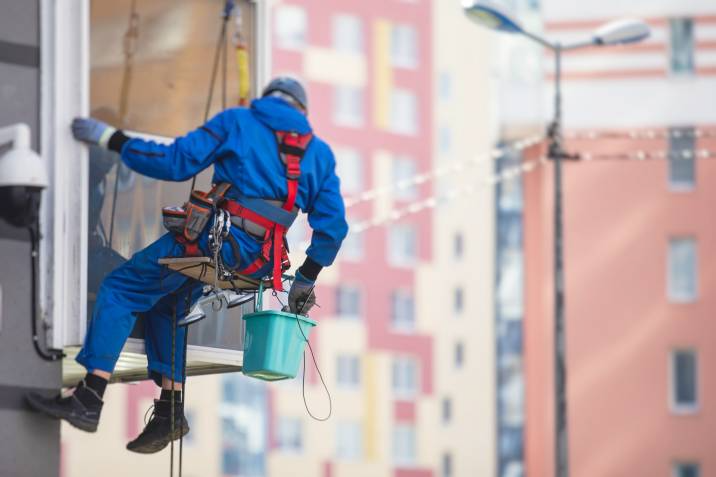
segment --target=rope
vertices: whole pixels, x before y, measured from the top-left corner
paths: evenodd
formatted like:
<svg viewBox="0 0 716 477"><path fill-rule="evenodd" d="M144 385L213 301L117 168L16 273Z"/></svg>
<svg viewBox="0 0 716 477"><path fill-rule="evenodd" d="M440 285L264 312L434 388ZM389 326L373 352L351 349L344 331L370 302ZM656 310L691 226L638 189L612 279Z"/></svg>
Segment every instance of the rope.
<svg viewBox="0 0 716 477"><path fill-rule="evenodd" d="M204 123L208 122L215 84L219 66L219 62L222 56L222 52L224 52L224 66L223 71L224 77L222 81L223 88L222 95L222 108L226 109L226 78L227 74L225 53L227 40L227 24L231 14L231 9L229 5L234 5L229 1L227 1L222 18L222 25L215 49L208 94L204 114ZM196 183L196 179L197 175L193 175L190 192L194 190Z"/></svg>
<svg viewBox="0 0 716 477"><path fill-rule="evenodd" d="M176 313L177 303L176 302L176 297L172 312L172 329L171 374L170 410L170 417L171 421L170 426L170 477L174 477L174 445L175 423L175 397L174 393L175 381L175 363L176 341L177 319Z"/></svg>

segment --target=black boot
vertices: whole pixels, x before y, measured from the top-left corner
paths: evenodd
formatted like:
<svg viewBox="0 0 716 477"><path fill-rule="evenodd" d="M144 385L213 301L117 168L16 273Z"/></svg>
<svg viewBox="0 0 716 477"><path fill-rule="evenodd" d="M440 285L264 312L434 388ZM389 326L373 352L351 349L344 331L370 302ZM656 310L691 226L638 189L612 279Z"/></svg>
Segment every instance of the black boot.
<svg viewBox="0 0 716 477"><path fill-rule="evenodd" d="M165 448L172 440L176 440L185 435L190 431L189 426L183 412L183 402L175 402L175 428L173 437L171 431L171 401L167 400L155 400L153 412L149 421L140 435L126 445L127 450L139 453L149 454L158 452Z"/></svg>
<svg viewBox="0 0 716 477"><path fill-rule="evenodd" d="M30 393L25 396L26 403L33 409L56 419L63 419L73 426L87 432L96 432L103 403L102 399L97 392L86 386L83 379L71 394L64 396L60 394L55 397L45 397L37 393Z"/></svg>

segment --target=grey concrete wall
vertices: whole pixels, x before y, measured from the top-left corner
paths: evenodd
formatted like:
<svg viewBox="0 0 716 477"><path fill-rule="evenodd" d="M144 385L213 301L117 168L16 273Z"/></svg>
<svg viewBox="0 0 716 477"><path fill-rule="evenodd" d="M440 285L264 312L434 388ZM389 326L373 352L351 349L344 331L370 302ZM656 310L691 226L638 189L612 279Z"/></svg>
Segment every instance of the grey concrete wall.
<svg viewBox="0 0 716 477"><path fill-rule="evenodd" d="M60 364L43 362L35 353L31 338L30 248L27 231L11 227L0 219L0 282L2 301L0 312L0 477L54 477L59 475L60 441L59 423L30 412L24 407L22 396L30 390L50 390L59 388L61 377ZM23 121L31 126L34 146L36 150L40 135L39 120L39 47L40 41L38 0L0 0L0 127Z"/></svg>

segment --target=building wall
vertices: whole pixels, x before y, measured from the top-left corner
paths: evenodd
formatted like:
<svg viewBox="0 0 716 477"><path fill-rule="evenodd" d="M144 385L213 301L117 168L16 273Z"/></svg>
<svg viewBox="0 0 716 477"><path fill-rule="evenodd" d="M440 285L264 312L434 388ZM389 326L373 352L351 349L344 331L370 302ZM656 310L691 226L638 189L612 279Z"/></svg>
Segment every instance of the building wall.
<svg viewBox="0 0 716 477"><path fill-rule="evenodd" d="M564 170L567 358L571 474L579 477L632 475L637 476L670 475L678 462L698 464L702 476L713 474L714 409L710 343L716 331L710 318L716 304L707 290L714 279L713 261L715 225L711 214L716 167L709 159L696 159L694 187L680 189L669 185L669 160L640 161L621 159L569 162ZM621 16L644 16L653 28L653 36L643 44L570 54L565 59L565 120L568 133L609 130L617 134L656 132L656 139L587 139L568 143L570 150L597 155L634 155L638 150L668 152L668 128L687 127L713 130L716 119L712 106L715 92L713 33L716 29L713 6L706 2L601 2L584 5L552 0L543 4L548 34L565 38L585 37L598 24ZM526 447L528 475L552 475L554 450L552 303L552 169L548 167L526 178L525 223L527 280L526 343L528 417ZM692 236L697 242L697 297L690 303L676 303L667 297L668 239L679 236ZM679 349L694 349L698 355L698 410L684 414L675 411L670 403L670 352ZM695 65L693 73L679 76L669 72L669 17L694 17ZM695 148L714 150L714 139L697 139Z"/></svg>
<svg viewBox="0 0 716 477"><path fill-rule="evenodd" d="M32 343L31 327L30 244L27 230L15 229L0 219L0 260L3 264L0 285L2 300L0 311L0 440L4 443L0 447L0 476L57 476L59 464L59 424L26 410L22 396L29 391L51 391L60 387L60 364L43 362L35 352ZM39 1L18 2L6 0L0 2L0 71L0 128L23 121L32 128L33 146L36 150L39 142L40 86L40 56Z"/></svg>

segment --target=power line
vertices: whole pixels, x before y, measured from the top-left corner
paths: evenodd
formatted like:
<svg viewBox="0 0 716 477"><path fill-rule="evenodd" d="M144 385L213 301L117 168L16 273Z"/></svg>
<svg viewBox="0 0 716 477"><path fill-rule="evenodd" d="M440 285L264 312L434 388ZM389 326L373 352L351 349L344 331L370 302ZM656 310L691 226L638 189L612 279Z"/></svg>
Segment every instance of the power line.
<svg viewBox="0 0 716 477"><path fill-rule="evenodd" d="M603 130L575 131L569 131L564 134L565 139L614 139L643 140L693 138L716 138L716 129L648 129L644 130L615 131Z"/></svg>
<svg viewBox="0 0 716 477"><path fill-rule="evenodd" d="M676 150L666 151L662 150L652 151L639 150L628 153L580 153L579 158L586 161L603 160L632 160L636 161L655 160L682 160L705 159L716 158L716 151L704 149L684 149L682 150Z"/></svg>
<svg viewBox="0 0 716 477"><path fill-rule="evenodd" d="M484 155L469 159L455 162L447 165L436 167L430 170L396 182L392 184L367 190L354 197L349 197L344 199L345 208L349 208L391 193L397 191L408 189L412 187L449 174L454 174L464 171L467 167L471 167L478 164L491 162L502 157L509 151L520 151L539 143L545 138L541 135L537 135L520 140L500 148L495 148L488 153Z"/></svg>

